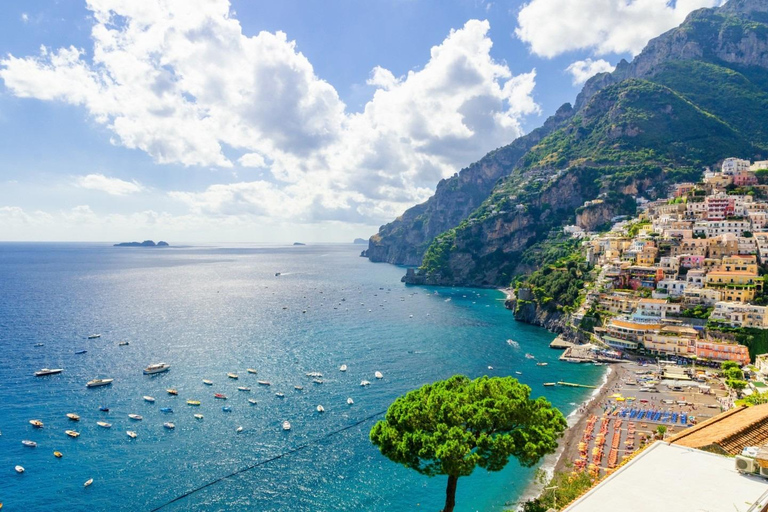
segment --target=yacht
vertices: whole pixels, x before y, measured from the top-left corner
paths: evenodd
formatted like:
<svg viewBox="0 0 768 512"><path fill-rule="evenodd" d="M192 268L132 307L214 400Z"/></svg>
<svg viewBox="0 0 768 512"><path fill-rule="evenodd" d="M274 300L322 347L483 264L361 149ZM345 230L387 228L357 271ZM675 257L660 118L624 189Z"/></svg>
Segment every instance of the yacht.
<svg viewBox="0 0 768 512"><path fill-rule="evenodd" d="M171 407L164 407L160 409L161 412L166 413L173 413L173 411Z"/></svg>
<svg viewBox="0 0 768 512"><path fill-rule="evenodd" d="M206 385L213 385L213 383L212 381L204 378L202 382Z"/></svg>
<svg viewBox="0 0 768 512"><path fill-rule="evenodd" d="M141 415L135 414L128 414L128 417L133 420L139 421L143 420L143 417Z"/></svg>
<svg viewBox="0 0 768 512"><path fill-rule="evenodd" d="M278 398L283 398L285 397L284 393L280 392L276 392L275 395Z"/></svg>
<svg viewBox="0 0 768 512"><path fill-rule="evenodd" d="M314 379L313 378L313 383L318 384L323 384L324 381L320 379L316 379L318 378Z"/></svg>
<svg viewBox="0 0 768 512"><path fill-rule="evenodd" d="M288 431L291 430L291 425L288 421L284 421L282 424L282 428L284 431Z"/></svg>
<svg viewBox="0 0 768 512"><path fill-rule="evenodd" d="M201 404L201 402L197 400L187 400L187 404L191 406L200 406Z"/></svg>
<svg viewBox="0 0 768 512"><path fill-rule="evenodd" d="M348 398L347 399L347 404L349 405L353 405L354 403L353 399L350 397Z"/></svg>
<svg viewBox="0 0 768 512"><path fill-rule="evenodd" d="M375 378L379 379L383 379L383 375L380 371L376 371L375 374Z"/></svg>
<svg viewBox="0 0 768 512"><path fill-rule="evenodd" d="M143 396L143 398L146 402L153 403L155 402L155 398L151 396Z"/></svg>
<svg viewBox="0 0 768 512"><path fill-rule="evenodd" d="M38 377L57 374L61 373L64 370L60 368L58 369L52 369L44 368L34 373L34 376Z"/></svg>
<svg viewBox="0 0 768 512"><path fill-rule="evenodd" d="M97 425L103 428L111 428L112 426L113 425L107 422L99 421L98 420Z"/></svg>
<svg viewBox="0 0 768 512"><path fill-rule="evenodd" d="M199 420L201 420L205 417L201 414L194 414L194 417Z"/></svg>
<svg viewBox="0 0 768 512"><path fill-rule="evenodd" d="M300 391L304 389L304 387L300 385L296 385L295 384L294 389Z"/></svg>
<svg viewBox="0 0 768 512"><path fill-rule="evenodd" d="M97 378L87 382L86 386L90 388L95 387L110 385L113 381L115 379L101 379Z"/></svg>
<svg viewBox="0 0 768 512"><path fill-rule="evenodd" d="M256 399L249 398L248 401L250 404L255 405L258 403Z"/></svg>
<svg viewBox="0 0 768 512"><path fill-rule="evenodd" d="M175 424L171 422L166 422L162 425L167 429L171 430L175 429Z"/></svg>
<svg viewBox="0 0 768 512"><path fill-rule="evenodd" d="M540 362L535 364L537 364L537 366L546 366L549 364L546 362Z"/></svg>
<svg viewBox="0 0 768 512"><path fill-rule="evenodd" d="M118 346L128 346L129 344L129 342L127 341L123 341L118 343Z"/></svg>
<svg viewBox="0 0 768 512"><path fill-rule="evenodd" d="M550 387L555 386L557 384L554 382L546 382L542 384L545 385L543 386Z"/></svg>
<svg viewBox="0 0 768 512"><path fill-rule="evenodd" d="M371 384L370 381L364 380L362 380L360 384L360 386L369 386Z"/></svg>
<svg viewBox="0 0 768 512"><path fill-rule="evenodd" d="M169 395L174 395L174 396L178 395L178 391L175 389L173 388L171 388L166 390Z"/></svg>
<svg viewBox="0 0 768 512"><path fill-rule="evenodd" d="M316 408L316 409L318 413L322 413L326 411L322 405L318 405Z"/></svg>
<svg viewBox="0 0 768 512"><path fill-rule="evenodd" d="M137 433L135 431L131 431L129 430L125 433L130 437L135 439L137 437Z"/></svg>
<svg viewBox="0 0 768 512"><path fill-rule="evenodd" d="M37 443L33 441L29 440L22 440L21 442L24 446L31 447L36 447L37 445Z"/></svg>
<svg viewBox="0 0 768 512"><path fill-rule="evenodd" d="M226 395L219 393L215 393L214 396L214 398L226 400L227 399Z"/></svg>
<svg viewBox="0 0 768 512"><path fill-rule="evenodd" d="M257 381L257 384L265 386L271 386L271 382L262 380L258 380L260 381Z"/></svg>
<svg viewBox="0 0 768 512"><path fill-rule="evenodd" d="M44 425L42 421L37 419L32 419L34 420L29 420L29 422L33 427L38 428L42 428Z"/></svg>
<svg viewBox="0 0 768 512"><path fill-rule="evenodd" d="M78 414L74 413L68 413L66 414L67 418L68 418L73 421L78 421L80 420L80 416Z"/></svg>
<svg viewBox="0 0 768 512"><path fill-rule="evenodd" d="M248 373L253 374L257 374L257 370L252 368L248 368L247 371Z"/></svg>
<svg viewBox="0 0 768 512"><path fill-rule="evenodd" d="M101 334L92 334L87 336L87 339L96 339L101 338Z"/></svg>
<svg viewBox="0 0 768 512"><path fill-rule="evenodd" d="M80 433L76 431L72 430L65 430L65 434L69 436L70 437L75 438L79 437Z"/></svg>
<svg viewBox="0 0 768 512"><path fill-rule="evenodd" d="M233 373L229 372L231 373L227 373L227 377L228 377L232 379L237 379L240 377L237 374Z"/></svg>
<svg viewBox="0 0 768 512"><path fill-rule="evenodd" d="M239 389L238 390L246 392L250 392L251 390L251 388L249 387L242 386L237 388Z"/></svg>
<svg viewBox="0 0 768 512"><path fill-rule="evenodd" d="M147 375L161 373L169 370L171 365L164 363L154 363L156 364L151 364L143 370L143 374Z"/></svg>
<svg viewBox="0 0 768 512"><path fill-rule="evenodd" d="M346 372L348 368L346 364L342 364L339 369L342 372Z"/></svg>

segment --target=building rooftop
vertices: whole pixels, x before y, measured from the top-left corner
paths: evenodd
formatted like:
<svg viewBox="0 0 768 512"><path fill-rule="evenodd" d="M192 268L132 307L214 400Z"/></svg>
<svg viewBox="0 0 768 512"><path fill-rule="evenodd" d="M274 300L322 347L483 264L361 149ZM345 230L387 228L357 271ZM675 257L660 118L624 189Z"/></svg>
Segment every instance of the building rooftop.
<svg viewBox="0 0 768 512"><path fill-rule="evenodd" d="M667 302L666 300L660 299L643 298L639 300L639 304L666 304Z"/></svg>
<svg viewBox="0 0 768 512"><path fill-rule="evenodd" d="M734 460L727 457L659 441L647 448L563 510L563 512L612 512L621 511L644 512L670 511L681 512L721 511L743 512L760 511L768 504L768 480L759 477L740 474L734 467Z"/></svg>
<svg viewBox="0 0 768 512"><path fill-rule="evenodd" d="M701 449L729 455L738 455L745 446L760 446L768 443L768 403L751 407L738 407L715 416L668 439L670 443L682 446Z"/></svg>
<svg viewBox="0 0 768 512"><path fill-rule="evenodd" d="M657 330L661 328L661 324L639 323L626 321L622 320L614 319L609 322L613 325L620 327L636 329L645 330Z"/></svg>

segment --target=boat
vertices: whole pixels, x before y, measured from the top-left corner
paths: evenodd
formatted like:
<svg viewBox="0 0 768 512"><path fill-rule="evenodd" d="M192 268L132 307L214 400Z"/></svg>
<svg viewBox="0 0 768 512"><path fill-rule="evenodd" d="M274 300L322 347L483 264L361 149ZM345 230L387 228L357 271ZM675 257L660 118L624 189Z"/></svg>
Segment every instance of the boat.
<svg viewBox="0 0 768 512"><path fill-rule="evenodd" d="M256 405L258 403L257 400L250 398L249 397L248 402L252 404L252 405Z"/></svg>
<svg viewBox="0 0 768 512"><path fill-rule="evenodd" d="M546 362L540 362L535 364L538 366L546 366L549 364Z"/></svg>
<svg viewBox="0 0 768 512"><path fill-rule="evenodd" d="M78 414L74 413L68 413L66 414L67 418L68 418L73 421L78 421L80 420L80 416Z"/></svg>
<svg viewBox="0 0 768 512"><path fill-rule="evenodd" d="M172 408L168 407L164 407L160 409L161 412L166 413L173 413L173 412Z"/></svg>
<svg viewBox="0 0 768 512"><path fill-rule="evenodd" d="M33 346L36 347L40 347L44 346L44 343L37 343Z"/></svg>
<svg viewBox="0 0 768 512"><path fill-rule="evenodd" d="M134 431L127 430L126 433L129 437L134 438L134 439L137 438L137 433Z"/></svg>
<svg viewBox="0 0 768 512"><path fill-rule="evenodd" d="M60 368L56 369L52 369L44 368L40 370L35 372L34 371L34 376L38 377L57 374L61 373L64 370Z"/></svg>
<svg viewBox="0 0 768 512"><path fill-rule="evenodd" d="M194 417L199 420L203 419L205 417L201 414L194 414Z"/></svg>
<svg viewBox="0 0 768 512"><path fill-rule="evenodd" d="M213 382L207 379L203 379L202 383L203 382L206 385L213 385Z"/></svg>
<svg viewBox="0 0 768 512"><path fill-rule="evenodd" d="M139 421L143 420L143 417L141 415L135 414L128 414L128 417L133 420Z"/></svg>
<svg viewBox="0 0 768 512"><path fill-rule="evenodd" d="M601 362L595 361L597 362L593 362L593 365L596 366L603 366L607 363Z"/></svg>
<svg viewBox="0 0 768 512"><path fill-rule="evenodd" d="M515 374L518 375L522 375L522 372L518 371L515 371Z"/></svg>
<svg viewBox="0 0 768 512"><path fill-rule="evenodd" d="M84 487L86 487L90 486L93 482L94 481L93 478L89 478L84 484Z"/></svg>
<svg viewBox="0 0 768 512"><path fill-rule="evenodd" d="M249 387L242 386L237 388L239 389L238 390L246 392L250 392L251 390L251 388Z"/></svg>
<svg viewBox="0 0 768 512"><path fill-rule="evenodd" d="M542 385L549 387L554 386L557 384L554 382L546 382Z"/></svg>
<svg viewBox="0 0 768 512"><path fill-rule="evenodd" d="M125 346L129 345L129 342L127 341L123 341L118 343L118 346Z"/></svg>
<svg viewBox="0 0 768 512"><path fill-rule="evenodd" d="M346 364L342 364L339 369L342 372L346 372L348 368Z"/></svg>
<svg viewBox="0 0 768 512"><path fill-rule="evenodd" d="M375 378L379 379L383 379L383 375L380 371L376 371L375 374Z"/></svg>
<svg viewBox="0 0 768 512"><path fill-rule="evenodd" d="M237 379L240 377L237 374L233 373L229 372L231 373L227 373L227 377L233 379Z"/></svg>
<svg viewBox="0 0 768 512"><path fill-rule="evenodd" d="M276 392L275 395L278 398L283 398L285 397L284 393L280 392Z"/></svg>
<svg viewBox="0 0 768 512"><path fill-rule="evenodd" d="M222 409L223 412L230 412L232 411L231 407L227 406L223 406Z"/></svg>
<svg viewBox="0 0 768 512"><path fill-rule="evenodd" d="M22 440L21 443L25 446L29 447L33 447L33 448L37 446L37 443L33 441L29 440Z"/></svg>
<svg viewBox="0 0 768 512"><path fill-rule="evenodd" d="M300 385L295 385L294 388L295 390L299 390L300 391L304 389L304 387Z"/></svg>
<svg viewBox="0 0 768 512"><path fill-rule="evenodd" d="M353 399L350 397L346 399L348 400L346 401L348 405L353 405L354 403Z"/></svg>
<svg viewBox="0 0 768 512"><path fill-rule="evenodd" d="M320 379L313 379L313 383L318 384L323 384L324 381Z"/></svg>
<svg viewBox="0 0 768 512"><path fill-rule="evenodd" d="M174 396L178 395L178 391L175 389L173 388L171 388L166 390L169 395L174 395Z"/></svg>
<svg viewBox="0 0 768 512"><path fill-rule="evenodd" d="M96 339L101 338L101 334L92 334L87 336L87 339Z"/></svg>
<svg viewBox="0 0 768 512"><path fill-rule="evenodd" d="M316 409L318 413L322 413L326 411L322 405L318 405L316 408Z"/></svg>
<svg viewBox="0 0 768 512"><path fill-rule="evenodd" d="M170 370L170 365L165 363L154 363L156 364L151 364L143 370L143 375L148 375L160 373Z"/></svg>
<svg viewBox="0 0 768 512"><path fill-rule="evenodd" d="M275 275L275 277L279 277L281 274L281 272L276 272Z"/></svg>
<svg viewBox="0 0 768 512"><path fill-rule="evenodd" d="M219 393L215 393L214 396L214 398L219 399L227 399L226 395Z"/></svg>
<svg viewBox="0 0 768 512"><path fill-rule="evenodd" d="M360 384L360 386L369 386L371 384L370 381L364 380L362 380Z"/></svg>
<svg viewBox="0 0 768 512"><path fill-rule="evenodd" d="M186 403L191 406L200 406L201 404L201 402L197 400L187 400L187 402Z"/></svg>
<svg viewBox="0 0 768 512"><path fill-rule="evenodd" d="M305 374L307 377L322 378L323 376L324 375L320 372L309 372Z"/></svg>
<svg viewBox="0 0 768 512"><path fill-rule="evenodd" d="M76 431L72 430L65 430L65 434L69 436L70 437L75 438L79 437L80 433Z"/></svg>
<svg viewBox="0 0 768 512"><path fill-rule="evenodd" d="M81 351L76 351L75 354L77 355L84 354L88 351L86 350L79 350Z"/></svg>
<svg viewBox="0 0 768 512"><path fill-rule="evenodd" d="M53 453L56 458L62 458L63 456L63 454L59 451L54 451Z"/></svg>
<svg viewBox="0 0 768 512"><path fill-rule="evenodd" d="M238 426L236 430L237 434L238 433L244 432L242 431L244 430L242 426Z"/></svg>
<svg viewBox="0 0 768 512"><path fill-rule="evenodd" d="M110 379L101 379L97 378L87 382L86 386L89 388L104 386L109 385L113 382L114 379L108 378Z"/></svg>
<svg viewBox="0 0 768 512"><path fill-rule="evenodd" d="M23 466L17 465L16 464L15 468L14 468L16 472L20 474L23 473L24 473L25 469Z"/></svg>
<svg viewBox="0 0 768 512"><path fill-rule="evenodd" d="M256 382L258 383L257 384L265 386L271 386L271 382L267 381L260 380Z"/></svg>
<svg viewBox="0 0 768 512"><path fill-rule="evenodd" d="M535 359L535 356L531 355L533 354L527 353L525 354L525 358L530 359Z"/></svg>
<svg viewBox="0 0 768 512"><path fill-rule="evenodd" d="M170 430L175 429L175 424L171 422L166 422L163 424L164 428L165 428Z"/></svg>
<svg viewBox="0 0 768 512"><path fill-rule="evenodd" d="M487 368L489 370L494 370L494 367L489 365Z"/></svg>
<svg viewBox="0 0 768 512"><path fill-rule="evenodd" d="M155 402L155 398L151 396L143 396L143 398L146 402L153 403Z"/></svg>
<svg viewBox="0 0 768 512"><path fill-rule="evenodd" d="M43 428L44 425L42 421L37 419L32 419L34 420L29 420L29 422L33 427L38 428Z"/></svg>
<svg viewBox="0 0 768 512"><path fill-rule="evenodd" d="M288 421L284 421L282 424L282 428L284 431L288 431L291 430L291 425Z"/></svg>
<svg viewBox="0 0 768 512"><path fill-rule="evenodd" d="M105 422L101 421L99 421L98 420L97 425L103 428L111 428L112 426L112 424Z"/></svg>
<svg viewBox="0 0 768 512"><path fill-rule="evenodd" d="M104 412L109 412L109 407L105 406L100 406L99 411Z"/></svg>
<svg viewBox="0 0 768 512"><path fill-rule="evenodd" d="M256 369L248 368L247 371L248 373L253 374L257 374L257 370Z"/></svg>

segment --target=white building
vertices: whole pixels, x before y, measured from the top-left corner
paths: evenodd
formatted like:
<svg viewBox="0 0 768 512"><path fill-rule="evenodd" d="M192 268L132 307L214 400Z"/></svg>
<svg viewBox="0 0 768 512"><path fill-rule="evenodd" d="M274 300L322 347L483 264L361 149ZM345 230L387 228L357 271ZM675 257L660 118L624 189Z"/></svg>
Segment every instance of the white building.
<svg viewBox="0 0 768 512"><path fill-rule="evenodd" d="M747 304L739 302L730 302L722 301L716 303L713 311L709 319L727 323L733 327L745 327L764 328L768 327L768 314L766 314L766 307Z"/></svg>
<svg viewBox="0 0 768 512"><path fill-rule="evenodd" d="M740 172L745 172L750 170L751 165L749 160L745 160L732 157L725 159L722 165L721 169L723 174L730 175L734 175Z"/></svg>

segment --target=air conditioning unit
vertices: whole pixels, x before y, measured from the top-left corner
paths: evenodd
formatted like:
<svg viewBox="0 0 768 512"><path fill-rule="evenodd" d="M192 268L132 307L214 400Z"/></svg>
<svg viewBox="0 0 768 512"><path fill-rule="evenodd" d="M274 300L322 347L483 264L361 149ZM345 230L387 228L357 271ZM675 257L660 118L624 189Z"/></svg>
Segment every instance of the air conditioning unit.
<svg viewBox="0 0 768 512"><path fill-rule="evenodd" d="M768 468L760 467L759 470L759 475L764 478L768 478Z"/></svg>
<svg viewBox="0 0 768 512"><path fill-rule="evenodd" d="M758 465L756 460L752 458L737 455L735 458L735 467L739 472L746 473L757 473L759 469L759 465Z"/></svg>

